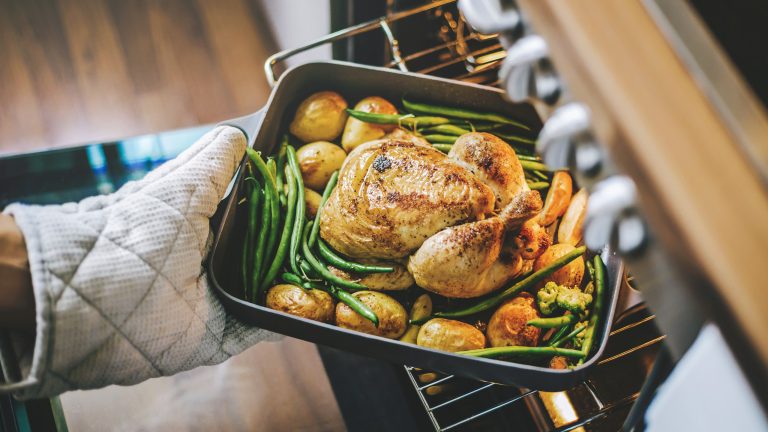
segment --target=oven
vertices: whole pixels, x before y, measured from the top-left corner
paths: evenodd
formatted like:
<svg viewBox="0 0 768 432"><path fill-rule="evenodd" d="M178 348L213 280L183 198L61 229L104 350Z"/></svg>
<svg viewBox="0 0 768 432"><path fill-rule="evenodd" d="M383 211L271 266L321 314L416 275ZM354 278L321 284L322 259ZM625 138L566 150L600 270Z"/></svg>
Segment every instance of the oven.
<svg viewBox="0 0 768 432"><path fill-rule="evenodd" d="M691 257L691 248L701 247L685 235L673 204L652 200L663 177L637 162L638 145L651 136L627 136L632 130L632 109L617 113L596 95L610 99L613 70L588 64L610 54L606 32L618 30L615 22L590 45L578 38L600 22L586 6L557 1L469 0L360 2L332 2L334 32L318 40L274 54L264 65L267 78L273 86L289 59L304 52L330 43L334 58L503 88L513 102L532 102L545 122L537 147L549 164L570 167L597 198L586 228L588 246L598 248L610 243L620 250L629 264L606 352L587 379L565 392L549 392L493 384L406 366L400 371L409 399L433 430L538 430L542 431L643 429L653 399L686 395L684 372L673 373L668 386L662 386L680 362L683 368L695 368L693 360L683 360L690 349L700 357L705 333L732 354L722 367L736 370L726 376L742 376L749 385L723 387L749 402L751 425L764 425L765 362L760 353L766 338L754 340L752 330L734 324L745 310L734 310L727 300L735 293L718 285L712 266ZM766 80L758 75L767 62L751 60L739 43L757 35L757 14L751 15L751 26L743 33L716 17L719 9L710 1L681 2L650 0L634 3L625 9L609 2L594 2L605 20L638 13L648 28L635 28L630 36L643 36L665 45L678 63L676 79L686 79L685 86L698 91L728 135L728 142L714 142L741 157L749 172L758 183L745 182L741 194L765 202ZM667 415L655 408L656 430L672 427ZM754 2L746 2L735 9L742 14L766 11ZM693 183L699 179L694 167L684 167ZM756 303L766 307L765 297L753 292ZM657 133L686 134L670 130L668 123ZM678 399L669 413L687 402ZM756 252L764 261L768 256L765 250ZM664 396L658 396L658 388L666 387ZM694 126L679 123L679 130ZM715 380L710 391L719 391ZM336 393L343 400L345 389Z"/></svg>

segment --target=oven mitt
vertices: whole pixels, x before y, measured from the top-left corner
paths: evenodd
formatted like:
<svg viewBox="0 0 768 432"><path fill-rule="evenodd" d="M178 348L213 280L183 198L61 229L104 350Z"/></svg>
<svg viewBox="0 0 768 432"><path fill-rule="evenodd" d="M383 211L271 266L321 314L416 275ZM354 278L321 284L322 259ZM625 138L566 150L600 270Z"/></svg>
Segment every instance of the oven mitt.
<svg viewBox="0 0 768 432"><path fill-rule="evenodd" d="M0 339L0 362L4 377L0 391L14 391L21 399L55 395L69 390L98 388L112 384L131 385L153 377L173 374L199 366L219 363L262 340L276 338L272 333L243 324L227 314L209 285L203 265L212 239L209 223L244 153L247 143L242 131L232 127L217 127L176 158L164 164L139 181L128 183L113 194L86 198L82 202L45 206L12 204L4 211L14 217L26 240L36 303L36 336L7 332Z"/></svg>

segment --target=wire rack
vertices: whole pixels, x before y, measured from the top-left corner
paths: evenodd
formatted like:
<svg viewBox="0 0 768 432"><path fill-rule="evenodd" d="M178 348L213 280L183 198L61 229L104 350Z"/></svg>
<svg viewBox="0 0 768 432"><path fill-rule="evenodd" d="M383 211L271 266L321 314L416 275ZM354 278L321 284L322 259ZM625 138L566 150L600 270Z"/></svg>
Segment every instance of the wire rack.
<svg viewBox="0 0 768 432"><path fill-rule="evenodd" d="M326 44L342 41L366 33L378 31L383 33L387 46L389 61L385 62L384 66L405 71L453 78L485 85L497 85L497 70L506 54L495 35L486 35L476 32L466 25L456 8L456 0L438 0L409 10L394 12L385 17L373 20L340 30L301 46L276 53L267 59L264 66L267 79L273 87L280 76L277 71L284 61L298 54ZM424 35L430 39L426 47L413 43L402 44L396 36L398 31L405 32L408 27L421 26L425 24L437 30ZM419 38L423 45L425 38Z"/></svg>
<svg viewBox="0 0 768 432"><path fill-rule="evenodd" d="M649 314L643 304L627 312L618 322L622 323L610 335L604 358L600 360L588 379L573 388L563 392L544 392L470 380L455 376L436 373L405 366L409 378L421 401L434 428L438 431L477 430L481 424L484 430L491 428L502 430L514 417L514 410L523 407L534 415L537 429L564 432L595 425L594 430L615 430L612 425L620 425L632 404L637 399L641 385L665 336L658 333L655 324L655 316ZM597 424L607 419L612 420L610 425L605 422Z"/></svg>
<svg viewBox="0 0 768 432"><path fill-rule="evenodd" d="M656 329L654 317L641 304L623 314L616 329L611 332L603 359L599 361L589 378L573 388L563 392L544 392L470 380L452 375L447 375L403 366L435 430L439 431L520 429L521 421L527 421L529 428L545 431L602 430L617 430L635 400L664 338ZM283 62L298 54L326 44L342 41L370 32L383 32L388 57L383 66L403 71L433 75L492 86L498 85L498 70L506 54L495 35L480 34L465 24L456 7L456 0L437 0L412 9L393 12L384 17L337 31L300 47L281 51L268 58L263 67L270 85L275 85ZM415 27L419 33L419 38L407 37Z"/></svg>

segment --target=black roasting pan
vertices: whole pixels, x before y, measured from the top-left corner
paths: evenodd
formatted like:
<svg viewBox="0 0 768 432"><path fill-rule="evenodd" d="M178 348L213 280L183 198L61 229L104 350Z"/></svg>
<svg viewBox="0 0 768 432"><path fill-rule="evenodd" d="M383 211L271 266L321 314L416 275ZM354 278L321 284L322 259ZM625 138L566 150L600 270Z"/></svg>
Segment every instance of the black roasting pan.
<svg viewBox="0 0 768 432"><path fill-rule="evenodd" d="M240 266L246 219L245 206L238 206L243 169L241 169L223 206L221 218L209 258L209 276L211 284L228 311L240 320L277 333L392 362L486 381L551 391L566 389L580 381L603 353L616 306L623 269L622 261L615 255L605 251L602 256L607 266L607 297L600 324L596 354L582 365L570 370L559 370L508 361L472 357L429 349L410 344L357 332L293 316L244 301L238 295L242 290ZM316 62L295 67L285 72L273 90L265 107L257 113L224 123L239 127L246 133L253 148L272 155L298 104L312 92L330 90L340 92L351 104L365 96L378 95L395 102L405 95L415 100L509 114L539 128L542 122L529 104L511 104L503 99L501 91L489 87L387 69L340 62Z"/></svg>

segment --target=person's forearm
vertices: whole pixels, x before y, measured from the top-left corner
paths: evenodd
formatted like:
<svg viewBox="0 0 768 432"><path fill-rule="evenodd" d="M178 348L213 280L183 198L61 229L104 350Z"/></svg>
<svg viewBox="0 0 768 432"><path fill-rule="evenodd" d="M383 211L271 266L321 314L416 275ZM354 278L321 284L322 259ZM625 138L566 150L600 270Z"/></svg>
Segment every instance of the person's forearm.
<svg viewBox="0 0 768 432"><path fill-rule="evenodd" d="M0 329L5 328L27 330L32 330L35 325L35 305L26 246L21 232L11 216L4 214L0 214Z"/></svg>

